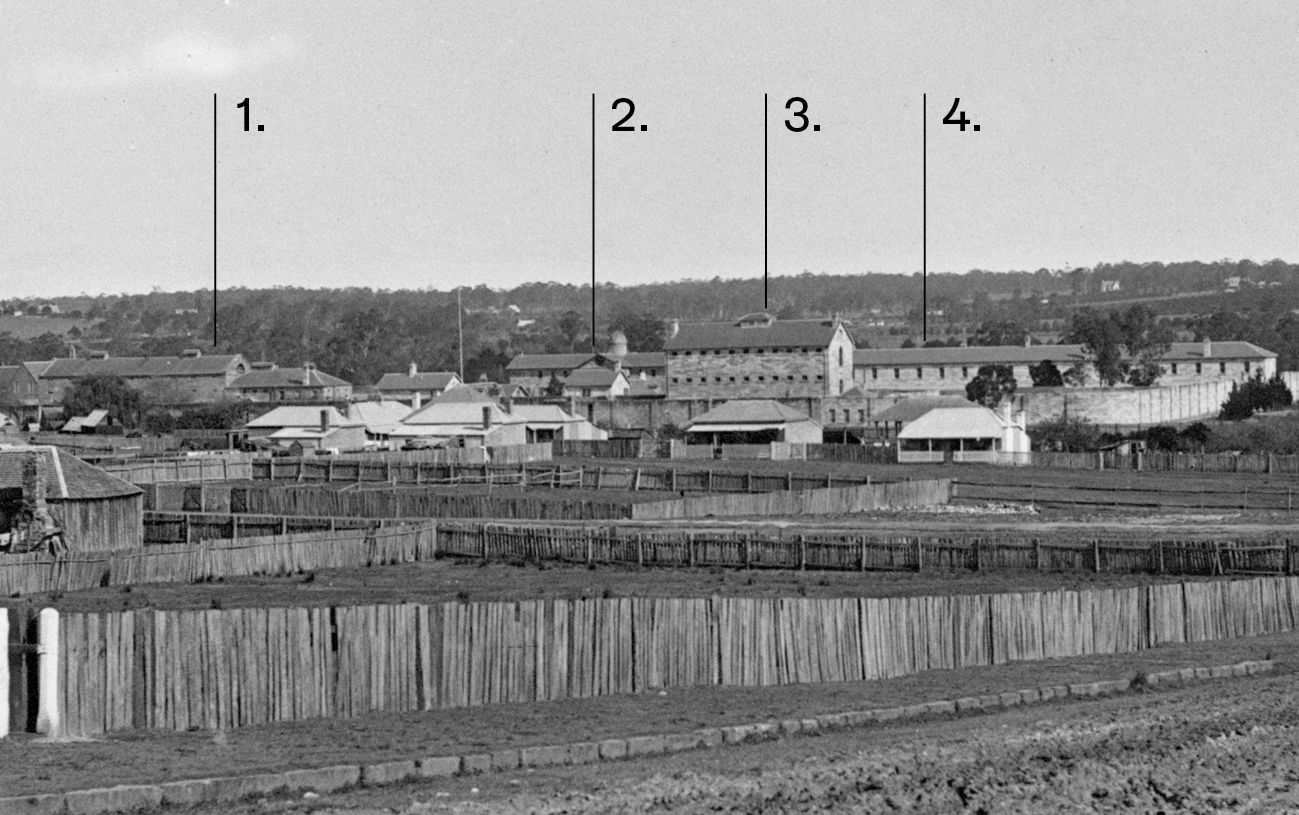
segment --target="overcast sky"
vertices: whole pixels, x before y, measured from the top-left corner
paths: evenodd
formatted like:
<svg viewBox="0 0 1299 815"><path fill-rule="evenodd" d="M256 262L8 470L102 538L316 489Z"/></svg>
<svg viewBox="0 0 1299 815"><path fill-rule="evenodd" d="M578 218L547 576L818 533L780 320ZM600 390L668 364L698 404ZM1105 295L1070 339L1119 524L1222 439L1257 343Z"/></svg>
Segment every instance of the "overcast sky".
<svg viewBox="0 0 1299 815"><path fill-rule="evenodd" d="M212 93L219 93L220 286L504 287L539 279L581 284L590 278L591 93L597 98L597 270L600 280L622 284L693 277L760 277L763 266L763 93L770 94L770 272L916 272L921 266L922 93L928 93L929 270L1031 269L1124 260L1298 259L1299 3L864 3L382 2L256 3L249 0L64 3L0 1L0 296L209 288L212 274ZM784 102L802 95L820 131L787 132ZM635 100L634 132L611 132L618 96ZM939 123L956 96L978 133ZM251 98L251 132L234 105Z"/></svg>

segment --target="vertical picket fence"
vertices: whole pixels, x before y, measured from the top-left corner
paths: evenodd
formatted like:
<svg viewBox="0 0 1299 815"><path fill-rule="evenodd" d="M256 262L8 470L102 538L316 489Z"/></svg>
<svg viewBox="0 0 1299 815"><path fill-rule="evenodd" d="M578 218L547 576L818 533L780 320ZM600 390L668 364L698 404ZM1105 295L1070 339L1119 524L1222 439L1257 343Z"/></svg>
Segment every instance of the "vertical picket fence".
<svg viewBox="0 0 1299 815"><path fill-rule="evenodd" d="M1295 629L1299 614L1299 578L1263 577L1115 589L886 598L635 598L189 611L146 611L64 615L61 657L63 707L69 734L90 734L131 728L216 729L324 717L354 717L377 711L404 711L589 697L671 687L714 685L758 686L881 679L937 670L1091 654L1125 653L1169 643L1245 637Z"/></svg>

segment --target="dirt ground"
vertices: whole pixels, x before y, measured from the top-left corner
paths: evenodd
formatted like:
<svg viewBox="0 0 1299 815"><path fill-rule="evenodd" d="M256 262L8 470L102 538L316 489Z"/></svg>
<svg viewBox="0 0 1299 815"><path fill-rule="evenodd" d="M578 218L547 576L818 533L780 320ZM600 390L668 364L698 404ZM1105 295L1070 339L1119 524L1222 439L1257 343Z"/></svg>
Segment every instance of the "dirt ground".
<svg viewBox="0 0 1299 815"><path fill-rule="evenodd" d="M1299 637L1288 635L1162 648L1130 655L1065 659L929 673L895 680L760 688L702 688L588 699L395 714L261 726L225 732L132 732L91 741L52 743L21 734L0 742L0 791L19 794L440 755L658 733L951 698L1039 686L1131 677L1142 671L1230 663L1271 656L1278 661L1277 694L1263 696L1258 712L1284 705L1287 721L1299 717L1282 691L1292 688L1299 665ZM908 727L866 728L819 739L797 739L772 745L697 752L674 759L606 764L558 773L500 773L336 794L313 800L283 799L240 806L217 804L202 813L304 811L327 806L407 807L418 800L469 807L469 811L569 811L702 811L802 811L803 795L811 808L839 809L870 789L855 787L851 779L864 770L855 751L915 732L931 734L888 754L895 763L882 782L890 795L905 796L912 785L932 798L944 790L944 782L917 777L918 768L952 766L972 774L967 783L992 795L997 789L973 758L977 752L1003 749L1002 717L973 716ZM1096 710L1087 703L1051 703L1024 713L1027 718L1078 722L1068 727L1082 728L1088 715L1076 716L1072 709ZM1212 701L1237 687L1225 681L1209 683L1189 708L1201 717L1214 712ZM1171 698L1161 692L1115 703L1115 711L1145 705L1154 710ZM1027 764L1032 771L1069 766L1091 754L1063 754L1058 765ZM749 803L735 810L726 802L740 780L750 785L736 800ZM1017 752L988 766L1013 769L1025 759ZM804 750L834 743L839 747L802 759ZM635 785L665 772L671 780ZM1260 712L1249 726L1271 721ZM521 788L534 797L512 801ZM711 774L689 776L712 766ZM657 799L656 786L669 798Z"/></svg>
<svg viewBox="0 0 1299 815"><path fill-rule="evenodd" d="M55 607L68 612L103 612L150 608L183 609L336 605L415 602L423 603L614 597L866 597L967 594L1058 589L1116 588L1177 581L1179 577L1083 572L992 571L860 572L666 568L602 565L595 568L549 563L521 566L462 560L439 560L364 569L323 570L285 577L241 577L196 584L157 584L26 595L19 598L0 598L0 607L32 608Z"/></svg>

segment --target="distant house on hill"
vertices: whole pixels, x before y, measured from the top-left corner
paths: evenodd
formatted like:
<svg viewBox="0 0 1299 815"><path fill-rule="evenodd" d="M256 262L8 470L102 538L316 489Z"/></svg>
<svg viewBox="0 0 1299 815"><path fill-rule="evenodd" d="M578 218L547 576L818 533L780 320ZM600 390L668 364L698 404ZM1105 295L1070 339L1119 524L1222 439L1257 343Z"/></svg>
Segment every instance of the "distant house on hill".
<svg viewBox="0 0 1299 815"><path fill-rule="evenodd" d="M38 362L29 362L22 364L39 383L41 408L46 412L61 413L65 391L78 380L93 376L114 376L122 378L127 384L147 395L153 403L179 407L216 402L225 396L228 387L250 369L242 355L205 355L197 349L191 349L173 357L111 357L105 354L79 358L63 358Z"/></svg>
<svg viewBox="0 0 1299 815"><path fill-rule="evenodd" d="M0 534L8 535L15 526L32 522L34 513L48 512L61 531L69 552L77 552L140 548L143 544L143 514L141 489L52 446L0 445ZM12 547L14 540L5 541Z"/></svg>
<svg viewBox="0 0 1299 815"><path fill-rule="evenodd" d="M688 444L708 444L716 447L728 444L766 444L772 442L821 443L823 438L823 427L807 415L774 400L734 400L725 403L701 415L686 427L686 436Z"/></svg>
<svg viewBox="0 0 1299 815"><path fill-rule="evenodd" d="M414 407L418 407L433 398L439 396L447 390L462 384L458 375L452 372L419 372L415 363L411 363L406 373L384 373L375 388L383 399L402 401Z"/></svg>
<svg viewBox="0 0 1299 815"><path fill-rule="evenodd" d="M344 380L318 370L309 362L298 368L281 368L270 362L253 363L251 371L233 381L229 387L230 394L253 402L294 403L312 402L317 403L346 402L352 397L352 385Z"/></svg>

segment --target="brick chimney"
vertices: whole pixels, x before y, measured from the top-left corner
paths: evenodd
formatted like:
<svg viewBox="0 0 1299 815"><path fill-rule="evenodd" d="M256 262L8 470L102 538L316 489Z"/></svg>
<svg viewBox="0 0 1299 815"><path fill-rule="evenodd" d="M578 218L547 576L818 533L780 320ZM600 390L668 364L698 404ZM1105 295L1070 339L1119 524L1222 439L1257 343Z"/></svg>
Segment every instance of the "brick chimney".
<svg viewBox="0 0 1299 815"><path fill-rule="evenodd" d="M1205 337L1202 342L1202 355L1204 358L1208 358L1212 356L1212 346L1210 338Z"/></svg>
<svg viewBox="0 0 1299 815"><path fill-rule="evenodd" d="M321 409L319 414L320 416L320 430L322 434L327 433L330 427L329 418L329 409Z"/></svg>
<svg viewBox="0 0 1299 815"><path fill-rule="evenodd" d="M408 366L408 377L415 377L418 372L417 364L414 362L410 362Z"/></svg>
<svg viewBox="0 0 1299 815"><path fill-rule="evenodd" d="M482 430L489 430L492 428L491 405L484 405L482 408Z"/></svg>
<svg viewBox="0 0 1299 815"><path fill-rule="evenodd" d="M314 366L308 362L303 364L302 373L302 385L308 388L311 384L311 372Z"/></svg>
<svg viewBox="0 0 1299 815"><path fill-rule="evenodd" d="M47 475L45 458L43 452L33 451L25 454L23 460L23 474L22 478L23 500L23 508L29 512L35 517L42 518L49 512L46 501L47 491Z"/></svg>

